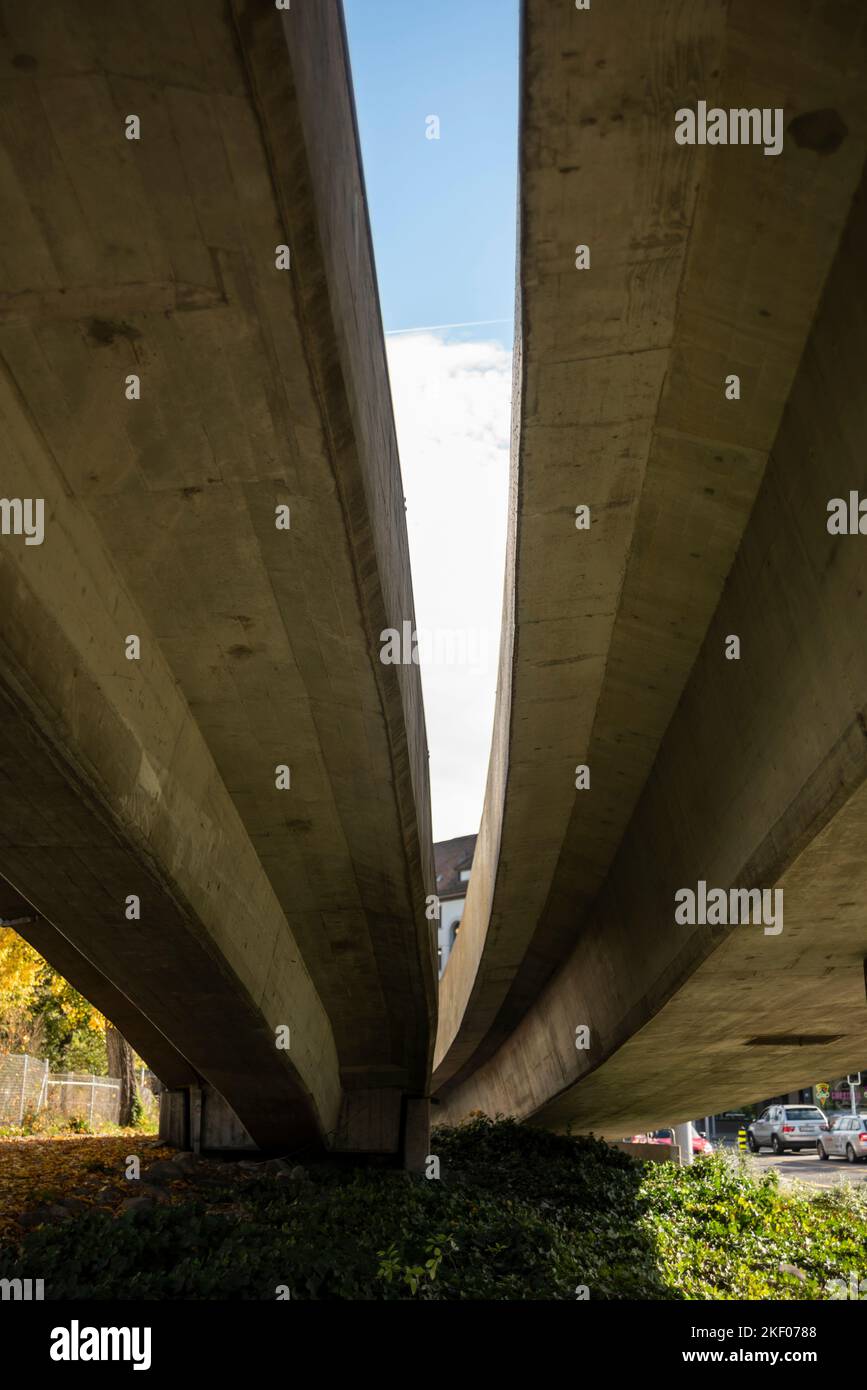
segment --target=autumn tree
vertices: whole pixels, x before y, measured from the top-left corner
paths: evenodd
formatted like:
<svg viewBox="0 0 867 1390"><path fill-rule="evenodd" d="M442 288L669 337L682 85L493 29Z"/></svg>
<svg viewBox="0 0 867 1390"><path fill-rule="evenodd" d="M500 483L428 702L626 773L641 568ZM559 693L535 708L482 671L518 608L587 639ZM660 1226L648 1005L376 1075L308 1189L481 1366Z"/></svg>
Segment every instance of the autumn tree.
<svg viewBox="0 0 867 1390"><path fill-rule="evenodd" d="M120 1080L120 1104L118 1122L121 1126L131 1127L137 1119L137 1093L135 1079L135 1059L133 1050L124 1037L110 1022L106 1021L105 1036L107 1052L108 1074Z"/></svg>
<svg viewBox="0 0 867 1390"><path fill-rule="evenodd" d="M106 1074L105 1020L101 1013L44 959L27 941L11 928L0 928L0 1049L12 1052L26 1052L46 1058L52 1070L78 1070Z"/></svg>
<svg viewBox="0 0 867 1390"><path fill-rule="evenodd" d="M106 1021L101 1013L65 979L44 960L37 980L32 1006L33 1015L42 1025L41 1045L38 1054L47 1058L51 1070L89 1072L99 1075L107 1074L107 1060L105 1036Z"/></svg>
<svg viewBox="0 0 867 1390"><path fill-rule="evenodd" d="M0 1050L15 1053L35 1051L41 1040L44 1027L34 1008L44 961L23 938L10 928L0 928L0 1043Z"/></svg>
<svg viewBox="0 0 867 1390"><path fill-rule="evenodd" d="M80 1071L113 1076L120 1080L120 1125L130 1126L138 1119L139 1105L135 1082L135 1053L121 1033L23 938L11 928L0 928L0 1052L25 1053L46 1058L52 1071Z"/></svg>

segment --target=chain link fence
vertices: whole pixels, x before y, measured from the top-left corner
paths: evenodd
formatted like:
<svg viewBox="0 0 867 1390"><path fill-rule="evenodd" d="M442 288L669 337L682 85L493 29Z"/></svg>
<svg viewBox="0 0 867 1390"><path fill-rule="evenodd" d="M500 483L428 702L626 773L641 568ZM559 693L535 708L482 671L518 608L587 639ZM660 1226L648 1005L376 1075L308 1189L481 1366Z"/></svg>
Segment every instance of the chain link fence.
<svg viewBox="0 0 867 1390"><path fill-rule="evenodd" d="M0 1125L22 1125L25 1116L45 1112L65 1118L76 1117L91 1126L96 1122L118 1122L120 1103L120 1083L118 1079L77 1072L49 1073L47 1061L24 1054L0 1054ZM140 1099L147 1112L156 1107L152 1074L143 1068L136 1073Z"/></svg>
<svg viewBox="0 0 867 1390"><path fill-rule="evenodd" d="M0 1054L0 1124L11 1125L21 1125L25 1114L37 1112L41 1107L44 1085L48 1072L48 1062L23 1054Z"/></svg>
<svg viewBox="0 0 867 1390"><path fill-rule="evenodd" d="M91 1127L101 1121L118 1122L120 1107L120 1080L83 1073L68 1072L46 1074L42 1108L54 1115L83 1120Z"/></svg>

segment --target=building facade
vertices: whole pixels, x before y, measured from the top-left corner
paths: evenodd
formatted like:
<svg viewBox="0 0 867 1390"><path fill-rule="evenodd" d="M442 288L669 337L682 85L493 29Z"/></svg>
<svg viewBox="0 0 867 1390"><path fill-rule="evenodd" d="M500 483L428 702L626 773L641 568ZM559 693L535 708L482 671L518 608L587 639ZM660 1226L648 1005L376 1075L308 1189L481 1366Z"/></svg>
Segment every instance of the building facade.
<svg viewBox="0 0 867 1390"><path fill-rule="evenodd" d="M436 879L436 890L440 905L438 937L439 974L443 973L460 928L470 877L477 835L471 834L434 844Z"/></svg>

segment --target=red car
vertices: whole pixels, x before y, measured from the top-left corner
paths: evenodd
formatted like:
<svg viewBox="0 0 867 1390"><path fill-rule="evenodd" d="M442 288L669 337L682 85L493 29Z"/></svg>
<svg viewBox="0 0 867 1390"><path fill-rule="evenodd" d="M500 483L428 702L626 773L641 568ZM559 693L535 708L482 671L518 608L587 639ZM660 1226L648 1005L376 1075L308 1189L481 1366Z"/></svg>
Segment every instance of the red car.
<svg viewBox="0 0 867 1390"><path fill-rule="evenodd" d="M671 1144L674 1142L673 1133L669 1127L642 1134L632 1136L629 1142L638 1143ZM713 1153L713 1145L702 1135L693 1129L692 1140L693 1155Z"/></svg>

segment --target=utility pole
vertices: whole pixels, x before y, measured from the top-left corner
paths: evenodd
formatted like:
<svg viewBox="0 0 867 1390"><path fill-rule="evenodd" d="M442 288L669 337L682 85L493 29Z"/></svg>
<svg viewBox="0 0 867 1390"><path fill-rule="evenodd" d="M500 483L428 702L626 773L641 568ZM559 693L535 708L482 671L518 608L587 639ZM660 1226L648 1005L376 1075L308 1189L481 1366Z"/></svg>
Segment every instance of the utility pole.
<svg viewBox="0 0 867 1390"><path fill-rule="evenodd" d="M861 1084L861 1072L847 1075L847 1080L850 1090L850 1095L851 1111L852 1115L857 1115L858 1112L856 1104L855 1093L855 1087Z"/></svg>

